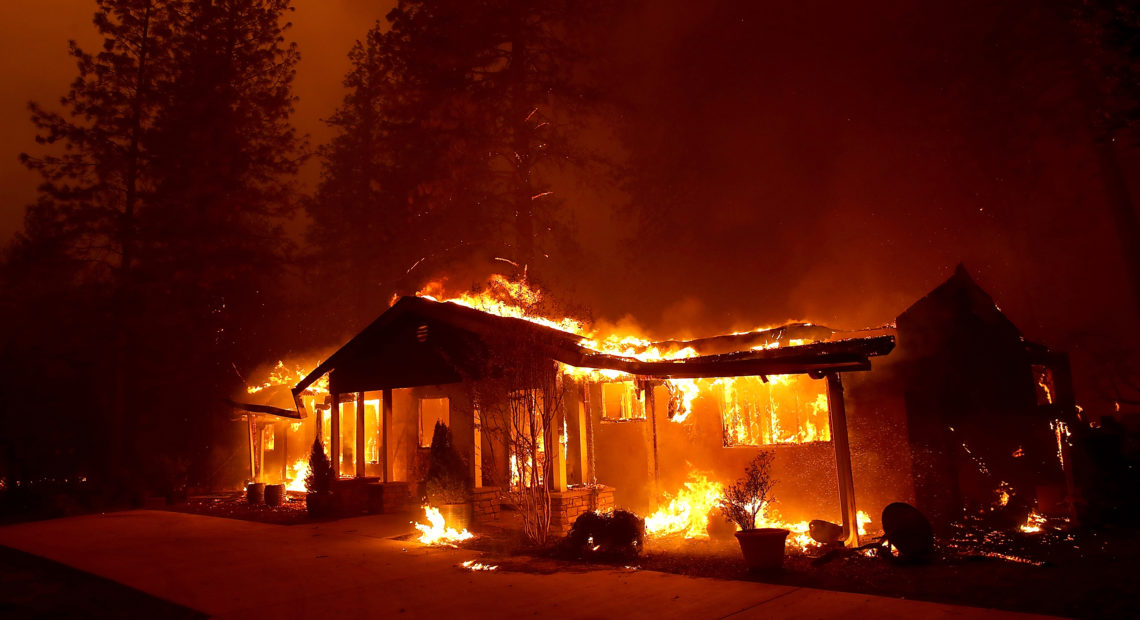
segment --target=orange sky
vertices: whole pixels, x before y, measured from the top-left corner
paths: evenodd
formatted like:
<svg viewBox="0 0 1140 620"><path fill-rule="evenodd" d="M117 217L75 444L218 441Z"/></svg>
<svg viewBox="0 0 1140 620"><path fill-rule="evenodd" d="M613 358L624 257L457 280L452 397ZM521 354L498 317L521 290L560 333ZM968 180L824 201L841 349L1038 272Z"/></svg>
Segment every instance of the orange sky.
<svg viewBox="0 0 1140 620"><path fill-rule="evenodd" d="M99 44L91 22L95 4L90 0L1 0L0 5L0 175L0 244L6 243L21 226L25 205L34 200L38 177L24 169L17 159L21 152L35 150L34 129L28 120L27 103L31 100L50 105L65 93L69 82L75 75L75 65L67 51L67 41L73 38L89 49ZM295 122L301 133L309 133L313 144L324 142L330 134L320 119L329 115L342 97L341 79L348 66L347 53L354 40L364 36L370 26L389 11L396 0L295 0L292 37L301 46L302 60L298 68L295 89L300 99L296 111ZM310 163L303 180L310 185L316 179L317 167Z"/></svg>

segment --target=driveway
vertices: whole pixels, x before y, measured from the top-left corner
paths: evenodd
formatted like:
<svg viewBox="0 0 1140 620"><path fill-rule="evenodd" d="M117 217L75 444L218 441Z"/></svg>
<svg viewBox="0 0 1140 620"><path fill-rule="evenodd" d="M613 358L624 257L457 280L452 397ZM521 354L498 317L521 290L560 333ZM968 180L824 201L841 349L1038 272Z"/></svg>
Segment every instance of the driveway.
<svg viewBox="0 0 1140 620"><path fill-rule="evenodd" d="M120 583L183 606L221 618L288 617L382 618L403 615L410 618L428 617L691 618L924 618L1032 618L1025 614L751 582L704 579L648 571L596 569L550 574L499 571L470 572L457 564L480 556L477 552L431 547L391 539L412 530L405 516L389 515L362 517L314 525L282 526L175 512L139 510L28 523L0 527L0 544L41 556Z"/></svg>

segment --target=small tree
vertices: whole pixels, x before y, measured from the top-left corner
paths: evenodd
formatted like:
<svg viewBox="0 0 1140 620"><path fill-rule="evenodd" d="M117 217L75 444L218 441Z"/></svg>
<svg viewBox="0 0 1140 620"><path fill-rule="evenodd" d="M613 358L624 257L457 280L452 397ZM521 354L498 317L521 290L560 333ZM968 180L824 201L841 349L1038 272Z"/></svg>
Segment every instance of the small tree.
<svg viewBox="0 0 1140 620"><path fill-rule="evenodd" d="M756 521L768 498L772 482L769 476L769 471L772 458L772 451L762 451L750 462L745 471L745 476L724 489L719 507L724 516L735 524L743 531L756 529Z"/></svg>
<svg viewBox="0 0 1140 620"><path fill-rule="evenodd" d="M524 534L534 545L546 544L551 519L550 486L553 476L553 459L549 458L549 451L560 449L556 418L563 405L562 374L558 366L537 344L524 338L503 349L512 352L508 359L498 359L499 366L484 379L478 382L476 401L483 415L483 429L497 441L491 443L505 447L509 466L508 479L503 486L506 496L522 517Z"/></svg>
<svg viewBox="0 0 1140 620"><path fill-rule="evenodd" d="M430 504L447 504L467 502L470 498L470 487L467 471L467 464L454 446L451 430L441 422L437 421L433 431L426 484L426 491Z"/></svg>
<svg viewBox="0 0 1140 620"><path fill-rule="evenodd" d="M305 486L308 493L327 494L331 492L333 482L337 476L318 438L314 440L309 459L309 471L305 478Z"/></svg>

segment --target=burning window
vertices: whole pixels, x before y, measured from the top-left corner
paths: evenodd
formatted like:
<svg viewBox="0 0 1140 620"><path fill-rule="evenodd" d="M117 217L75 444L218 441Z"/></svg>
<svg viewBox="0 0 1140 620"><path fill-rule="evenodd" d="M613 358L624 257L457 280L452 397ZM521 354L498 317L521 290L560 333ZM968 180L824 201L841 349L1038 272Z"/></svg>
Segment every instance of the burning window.
<svg viewBox="0 0 1140 620"><path fill-rule="evenodd" d="M757 377L719 378L713 383L721 390L720 401L725 447L830 441L830 431L828 417L828 402L823 383L801 375L768 376L768 383Z"/></svg>
<svg viewBox="0 0 1140 620"><path fill-rule="evenodd" d="M1036 401L1039 406L1051 405L1055 403L1055 389L1053 373L1052 369L1047 366L1041 365L1032 365L1032 371L1034 376L1036 397Z"/></svg>
<svg viewBox="0 0 1140 620"><path fill-rule="evenodd" d="M603 404L602 421L613 422L639 420L646 420L645 406L640 392L632 381L621 382L607 383L602 384L602 398Z"/></svg>
<svg viewBox="0 0 1140 620"><path fill-rule="evenodd" d="M450 426L449 413L449 398L444 397L440 398L423 398L419 400L419 447L424 448L430 447L436 423L441 422L446 426Z"/></svg>

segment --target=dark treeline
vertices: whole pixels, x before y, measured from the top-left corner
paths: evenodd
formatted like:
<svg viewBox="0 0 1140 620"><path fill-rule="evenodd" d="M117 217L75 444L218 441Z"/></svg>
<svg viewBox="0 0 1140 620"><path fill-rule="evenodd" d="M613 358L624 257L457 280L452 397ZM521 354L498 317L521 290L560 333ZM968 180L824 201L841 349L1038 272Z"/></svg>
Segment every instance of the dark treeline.
<svg viewBox="0 0 1140 620"><path fill-rule="evenodd" d="M96 0L94 25L104 40L100 50L71 48L78 74L59 103L29 105L39 136L22 160L43 177L39 200L27 208L24 231L5 249L2 272L4 333L2 349L0 475L9 489L81 484L104 501L127 502L143 494L234 485L243 476L244 438L225 399L241 393L248 374L283 355L327 344L382 312L390 299L444 273L478 279L494 271L537 276L552 255L570 255L555 177L569 170L599 169L599 162L574 139L599 96L572 70L587 46L582 27L599 10L585 2L404 1L359 42L331 42L351 50L343 104L327 119L338 134L314 150L292 129L293 79L300 52L290 38L291 0ZM301 195L294 178L305 157L320 156L322 179L312 196ZM292 238L283 231L297 217L309 218L304 237Z"/></svg>

